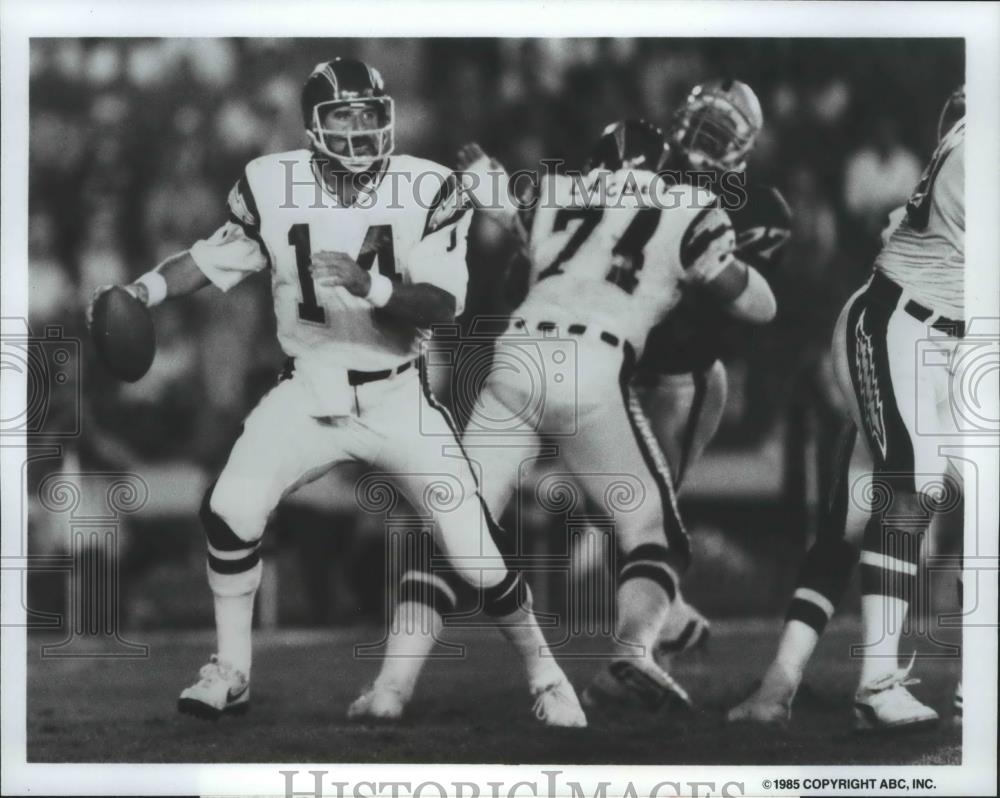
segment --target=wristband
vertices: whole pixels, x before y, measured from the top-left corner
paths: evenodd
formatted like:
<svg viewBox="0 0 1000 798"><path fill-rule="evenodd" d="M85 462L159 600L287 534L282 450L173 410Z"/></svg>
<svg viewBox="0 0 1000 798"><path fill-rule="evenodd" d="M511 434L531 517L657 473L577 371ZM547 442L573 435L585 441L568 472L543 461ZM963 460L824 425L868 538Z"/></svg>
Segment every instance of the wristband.
<svg viewBox="0 0 1000 798"><path fill-rule="evenodd" d="M372 305L377 308L384 307L389 301L394 288L392 280L386 276L380 273L375 273L371 275L371 282L369 291L365 298Z"/></svg>
<svg viewBox="0 0 1000 798"><path fill-rule="evenodd" d="M145 285L147 292L147 307L152 307L158 305L166 299L168 294L168 289L166 281L160 272L153 270L141 276L135 283Z"/></svg>

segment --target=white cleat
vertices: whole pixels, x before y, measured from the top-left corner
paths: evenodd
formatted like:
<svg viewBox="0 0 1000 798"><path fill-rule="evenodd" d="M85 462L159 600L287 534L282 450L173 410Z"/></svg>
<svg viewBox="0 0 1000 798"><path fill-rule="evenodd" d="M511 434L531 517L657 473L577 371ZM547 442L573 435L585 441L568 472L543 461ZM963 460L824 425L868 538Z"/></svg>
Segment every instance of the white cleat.
<svg viewBox="0 0 1000 798"><path fill-rule="evenodd" d="M672 710L691 710L691 701L686 691L652 660L644 659L621 659L612 661L609 666L598 673L582 694L583 705L588 708L612 710L644 710L653 714L666 707Z"/></svg>
<svg viewBox="0 0 1000 798"><path fill-rule="evenodd" d="M954 725L961 726L963 722L963 708L962 683L960 680L956 687L953 702L953 714L952 721Z"/></svg>
<svg viewBox="0 0 1000 798"><path fill-rule="evenodd" d="M347 713L347 720L358 721L368 720L375 721L397 721L402 718L407 704L407 699L399 689L392 686L370 685L362 693L349 707Z"/></svg>
<svg viewBox="0 0 1000 798"><path fill-rule="evenodd" d="M706 645L710 632L710 623L699 611L688 604L679 593L671 608L654 648L654 659L660 667L666 667L671 656L699 649Z"/></svg>
<svg viewBox="0 0 1000 798"><path fill-rule="evenodd" d="M564 674L560 679L546 686L531 690L535 698L533 709L535 717L543 724L550 727L573 728L586 728L587 720L574 689Z"/></svg>
<svg viewBox="0 0 1000 798"><path fill-rule="evenodd" d="M915 654L907 667L889 673L859 688L854 698L854 727L857 732L897 731L934 725L939 719L938 713L915 698L906 687L919 683L919 679L907 678L915 660Z"/></svg>
<svg viewBox="0 0 1000 798"><path fill-rule="evenodd" d="M219 660L217 655L212 655L210 662L200 669L198 682L182 691L177 706L179 712L203 719L217 720L224 714L245 714L249 708L249 682L246 675L232 667L229 663Z"/></svg>

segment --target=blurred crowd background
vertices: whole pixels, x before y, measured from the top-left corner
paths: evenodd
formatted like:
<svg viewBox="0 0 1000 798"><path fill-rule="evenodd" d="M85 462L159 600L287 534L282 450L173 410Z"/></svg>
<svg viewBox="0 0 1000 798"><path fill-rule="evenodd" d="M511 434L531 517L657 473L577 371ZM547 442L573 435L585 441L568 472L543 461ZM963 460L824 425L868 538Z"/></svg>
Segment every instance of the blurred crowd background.
<svg viewBox="0 0 1000 798"><path fill-rule="evenodd" d="M34 39L31 48L29 249L30 327L37 336L50 324L84 340L83 309L96 285L127 282L214 230L224 220L226 194L248 160L260 154L305 146L298 90L315 63L338 55L360 57L380 69L396 102L397 150L452 165L458 145L475 139L511 169L534 169L544 157L580 165L605 123L638 115L664 126L689 89L700 80L727 74L752 84L764 105L765 127L749 165L750 179L779 186L794 212L793 235L782 268L769 276L780 304L776 323L740 336L729 351L730 397L720 436L691 476L683 504L695 537L696 564L689 593L713 612L765 612L779 607L814 525L841 408L825 356L833 323L844 300L866 278L888 211L907 199L935 143L938 112L949 93L965 79L962 40L809 39L344 39ZM50 392L47 430L78 413L83 431L54 457L40 456L29 470L29 494L53 472L121 471L141 474L151 490L146 510L127 519L119 540L123 607L128 624L209 624L211 608L203 576L203 544L195 512L202 492L222 464L248 410L273 382L280 362L266 276L258 274L225 296L213 288L155 310L159 354L149 375L130 386L104 376L84 344L80 354L80 404L68 387ZM381 612L382 520L356 511L353 486L361 471L348 469L318 483L282 507L270 536L273 596L265 585L261 622L288 624L346 621ZM476 221L470 243L470 295L464 320L492 311L500 268L492 228ZM67 549L69 522L34 502L29 544L37 554ZM63 581L39 576L32 601L58 605ZM536 535L542 550L547 545L544 527Z"/></svg>

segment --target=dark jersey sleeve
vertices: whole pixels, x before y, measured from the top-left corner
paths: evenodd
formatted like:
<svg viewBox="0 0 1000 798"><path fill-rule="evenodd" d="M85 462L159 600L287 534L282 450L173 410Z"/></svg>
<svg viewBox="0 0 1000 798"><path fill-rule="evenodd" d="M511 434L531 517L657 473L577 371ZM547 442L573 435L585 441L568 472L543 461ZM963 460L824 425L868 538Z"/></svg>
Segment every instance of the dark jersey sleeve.
<svg viewBox="0 0 1000 798"><path fill-rule="evenodd" d="M768 186L751 184L747 186L747 200L729 212L737 236L736 254L739 259L757 269L765 276L779 266L791 234L792 215L789 207L778 189Z"/></svg>
<svg viewBox="0 0 1000 798"><path fill-rule="evenodd" d="M726 353L726 343L738 337L732 331L740 323L732 318L715 300L696 291L688 291L679 304L663 322L650 332L640 364L640 371L648 377L652 374L677 374L705 370ZM728 211L736 234L736 257L757 269L767 279L778 267L791 234L791 211L777 188L752 184L747 185L746 201Z"/></svg>

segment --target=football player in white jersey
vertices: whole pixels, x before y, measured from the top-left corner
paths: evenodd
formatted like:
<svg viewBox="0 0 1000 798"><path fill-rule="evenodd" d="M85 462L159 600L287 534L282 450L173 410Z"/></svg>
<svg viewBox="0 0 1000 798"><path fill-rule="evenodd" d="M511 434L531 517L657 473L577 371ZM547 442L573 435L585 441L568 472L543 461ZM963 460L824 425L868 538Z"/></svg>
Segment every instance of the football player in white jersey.
<svg viewBox="0 0 1000 798"><path fill-rule="evenodd" d="M939 144L907 206L891 213L871 280L847 303L836 328L833 349L838 381L851 409L852 422L845 436L835 486L816 541L806 554L774 659L754 693L727 714L730 722L786 723L804 670L828 621L842 597L861 550L864 652L860 685L855 698L855 726L860 730L899 730L937 722L938 712L918 701L906 687L918 682L898 667L898 648L903 621L915 589L921 545L935 509L948 509L951 516L940 520L961 521L954 502L961 482L938 450L942 435L956 434L952 413L951 363L964 333L964 88L951 95L940 116ZM961 719L961 687L959 683L954 706L956 719ZM917 344L926 340L933 358L923 358ZM859 428L865 440L856 443Z"/></svg>
<svg viewBox="0 0 1000 798"><path fill-rule="evenodd" d="M180 694L179 711L210 719L248 709L253 601L261 578L260 543L269 516L284 496L344 461L364 461L393 474L413 505L435 518L437 543L463 579L480 593L485 613L495 617L524 660L537 716L550 725L583 726L586 720L571 686L550 654L531 609L531 595L520 573L508 569L494 541L499 532L483 502L469 461L444 452L459 443L449 415L431 394L421 348L433 323L451 321L463 308L467 279L465 257L469 215L458 201L454 176L438 163L394 153L394 108L379 72L358 60L338 59L317 65L302 90L302 113L311 148L264 156L250 162L228 197L229 219L214 235L171 258L127 288L150 306L213 284L226 291L253 272L270 269L278 338L288 358L282 379L251 412L219 478L208 491L201 510L208 544L208 581L214 595L218 648L195 682ZM454 497L443 509L435 494Z"/></svg>
<svg viewBox="0 0 1000 798"><path fill-rule="evenodd" d="M736 257L769 279L778 267L791 233L791 212L777 188L744 179L747 161L765 122L760 104L753 88L739 80L721 77L695 85L678 109L666 133L670 151L662 170L683 182L710 179L730 191L740 189L740 196L727 207L736 235ZM727 373L722 359L728 334L741 324L716 303L689 292L669 317L651 332L634 380L638 394L671 467L677 489L681 491L684 480L718 430L727 400ZM708 636L709 622L679 594L675 610L671 612L656 646L658 661L700 645Z"/></svg>
<svg viewBox="0 0 1000 798"><path fill-rule="evenodd" d="M483 466L482 490L494 515L507 506L524 463L538 457L540 433L556 444L563 462L580 479L590 501L615 513L618 579L613 658L584 691L584 703L595 707L656 709L689 706L687 693L653 661L653 646L690 558L689 540L676 506L670 469L629 382L649 331L679 302L682 286L712 296L737 316L754 319L773 312L773 297L759 273L733 258L735 237L728 217L711 191L661 180L657 172L667 151L661 130L640 120L612 123L599 140L586 175L550 175L543 180L527 242L532 271L529 291L496 344L498 354L508 347L516 349L524 366L516 370L501 362L486 379L463 437L463 445ZM386 659L406 663L406 693L410 692L433 638L391 637ZM523 229L513 213L495 205L490 212L510 228ZM375 689L390 693L389 684L378 681ZM437 627L440 611L427 607Z"/></svg>

